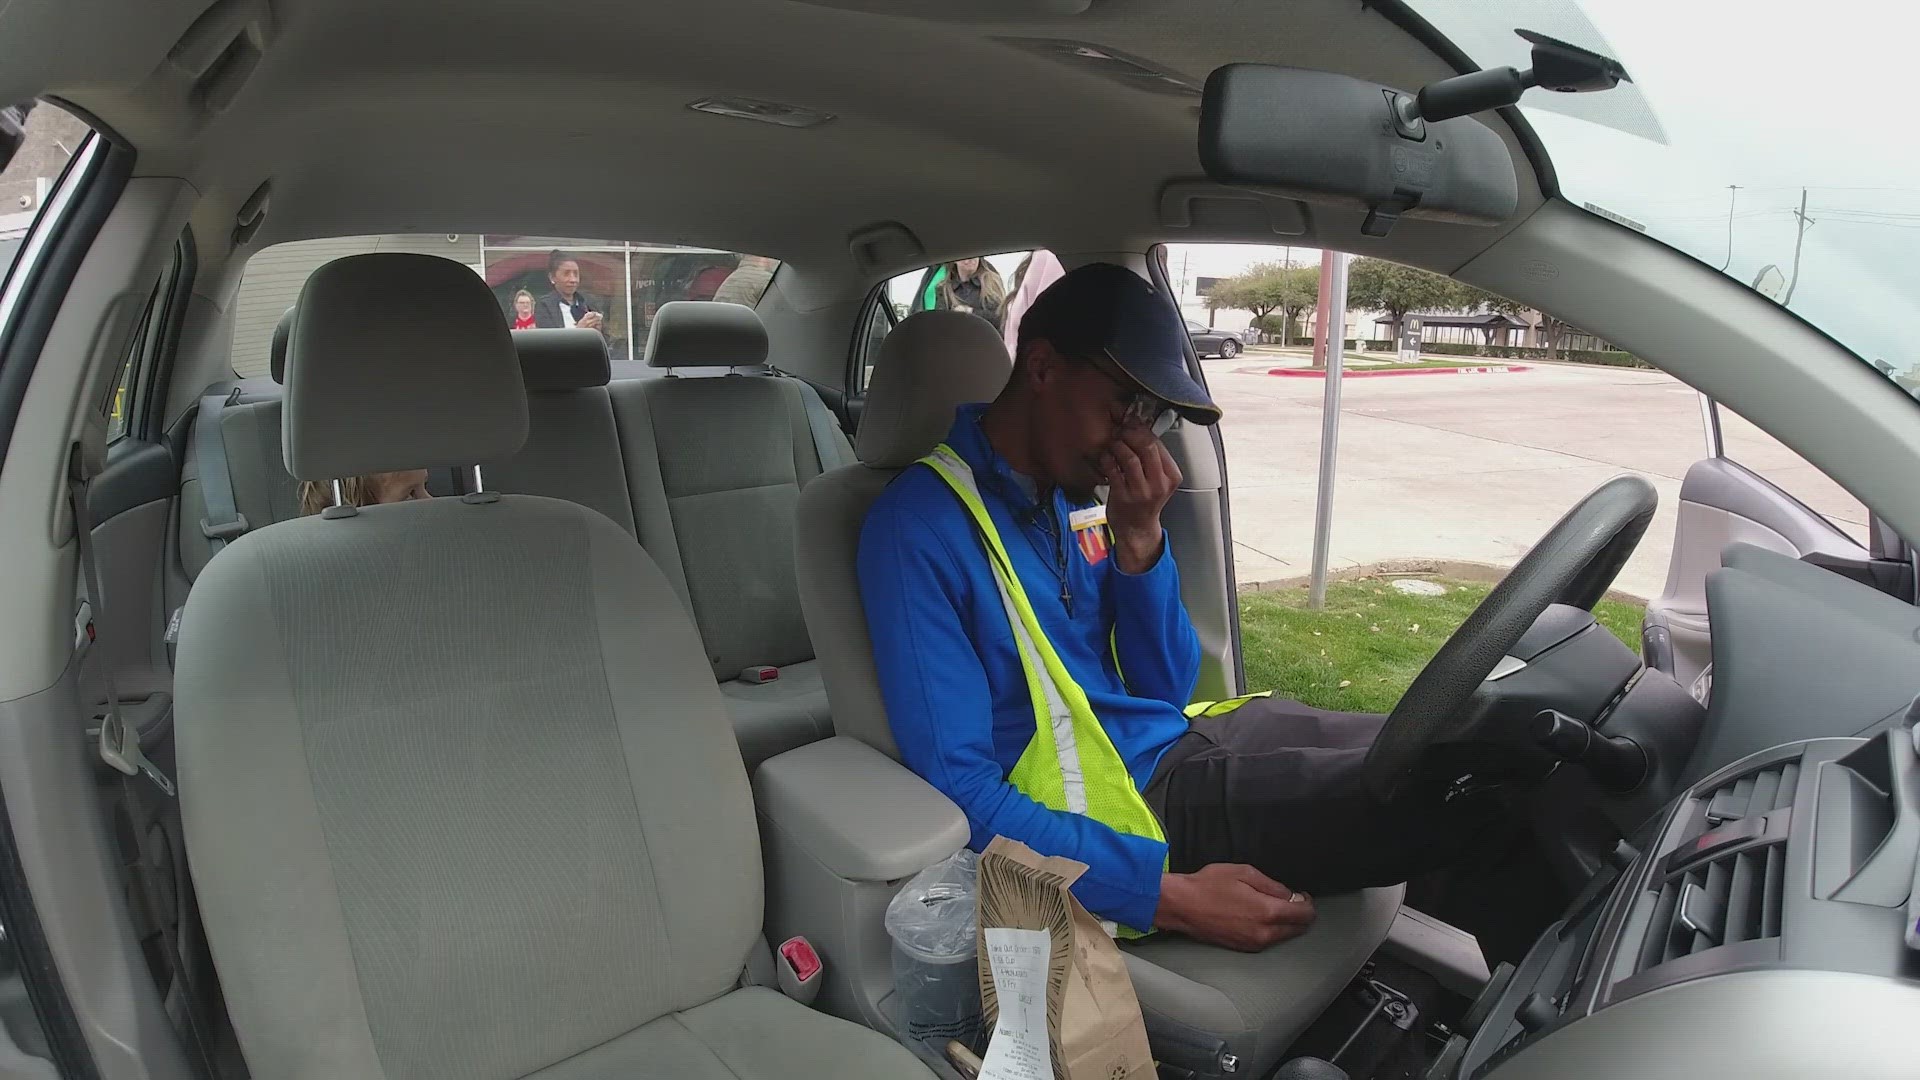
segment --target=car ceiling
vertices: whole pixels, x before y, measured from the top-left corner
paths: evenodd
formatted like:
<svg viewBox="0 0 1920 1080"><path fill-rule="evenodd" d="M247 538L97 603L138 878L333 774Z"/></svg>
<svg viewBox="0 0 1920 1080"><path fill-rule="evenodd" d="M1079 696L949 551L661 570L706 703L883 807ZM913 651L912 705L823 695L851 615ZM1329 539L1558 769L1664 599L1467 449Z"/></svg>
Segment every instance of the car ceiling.
<svg viewBox="0 0 1920 1080"><path fill-rule="evenodd" d="M1514 222L1499 228L1405 220L1386 242L1361 240L1357 213L1313 207L1305 235L1285 237L1239 227L1182 233L1164 224L1159 195L1170 180L1203 178L1196 149L1198 98L1143 91L1006 43L1005 38L1076 40L1131 54L1197 84L1219 64L1247 60L1333 70L1408 89L1454 73L1439 56L1361 0L902 0L894 9L990 13L928 19L851 10L875 3L754 0L525 2L394 0L195 0L17 0L0 8L0 101L51 94L93 115L139 149L136 175L183 177L203 196L193 220L203 259L224 259L235 212L262 181L272 180L271 210L246 249L284 240L360 233L477 231L689 242L768 254L828 273L852 268L848 236L880 222L904 223L934 257L1045 245L1062 251L1127 250L1161 239L1244 239L1336 246L1450 271L1538 207L1541 188L1505 121L1487 118L1513 151L1522 197ZM247 26L262 47L257 65L223 110L200 105L192 67L168 57L197 25ZM688 103L716 94L761 99L834 114L831 122L800 130L693 112Z"/></svg>

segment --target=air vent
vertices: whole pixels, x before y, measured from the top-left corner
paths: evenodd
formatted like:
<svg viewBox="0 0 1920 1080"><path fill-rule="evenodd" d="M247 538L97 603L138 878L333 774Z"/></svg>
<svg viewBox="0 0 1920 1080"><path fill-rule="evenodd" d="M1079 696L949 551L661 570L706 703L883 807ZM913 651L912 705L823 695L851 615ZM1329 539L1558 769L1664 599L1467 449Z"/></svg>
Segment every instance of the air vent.
<svg viewBox="0 0 1920 1080"><path fill-rule="evenodd" d="M1746 850L1695 867L1667 880L1659 892L1634 973L1641 974L1674 960L1724 946L1780 937L1786 846L1778 843Z"/></svg>
<svg viewBox="0 0 1920 1080"><path fill-rule="evenodd" d="M1706 820L1710 828L1729 822L1791 806L1799 774L1799 762L1794 760L1769 766L1744 776L1716 790L1706 798Z"/></svg>
<svg viewBox="0 0 1920 1080"><path fill-rule="evenodd" d="M1676 850L1684 851L1705 834L1732 823L1759 818L1791 806L1800 774L1800 762L1796 759L1771 764L1747 773L1718 787L1694 796L1691 803L1691 819Z"/></svg>

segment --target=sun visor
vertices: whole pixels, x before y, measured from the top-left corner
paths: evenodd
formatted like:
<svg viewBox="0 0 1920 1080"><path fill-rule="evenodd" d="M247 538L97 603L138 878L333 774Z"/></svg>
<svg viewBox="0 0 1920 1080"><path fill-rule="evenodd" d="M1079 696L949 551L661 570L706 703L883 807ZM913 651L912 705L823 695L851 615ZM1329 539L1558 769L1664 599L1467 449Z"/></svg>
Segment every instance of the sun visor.
<svg viewBox="0 0 1920 1080"><path fill-rule="evenodd" d="M1502 224L1514 214L1519 200L1515 164L1505 142L1493 130L1470 116L1438 121L1406 120L1393 105L1400 93L1383 85L1333 73L1255 64L1233 64L1212 72L1204 89L1198 154L1209 177L1219 183L1317 203L1366 210L1365 235L1385 236L1399 217L1482 225Z"/></svg>

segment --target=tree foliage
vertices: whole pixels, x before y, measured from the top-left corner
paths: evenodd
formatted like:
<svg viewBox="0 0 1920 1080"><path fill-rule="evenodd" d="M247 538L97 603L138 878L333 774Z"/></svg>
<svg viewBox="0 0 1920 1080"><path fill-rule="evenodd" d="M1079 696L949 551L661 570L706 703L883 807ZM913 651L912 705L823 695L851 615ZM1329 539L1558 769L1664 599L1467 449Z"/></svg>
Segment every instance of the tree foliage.
<svg viewBox="0 0 1920 1080"><path fill-rule="evenodd" d="M1348 302L1351 307L1378 310L1387 314L1392 327L1392 337L1398 339L1405 318L1409 313L1459 311L1466 310L1477 302L1469 293L1479 292L1441 275L1380 259L1357 258L1350 265L1348 275Z"/></svg>
<svg viewBox="0 0 1920 1080"><path fill-rule="evenodd" d="M1315 305L1318 297L1318 271L1311 267L1290 267L1275 263L1262 263L1249 268L1246 272L1218 283L1209 295L1209 303L1216 308L1247 310L1260 320L1276 312L1280 313L1285 345L1285 328L1297 321L1301 314Z"/></svg>

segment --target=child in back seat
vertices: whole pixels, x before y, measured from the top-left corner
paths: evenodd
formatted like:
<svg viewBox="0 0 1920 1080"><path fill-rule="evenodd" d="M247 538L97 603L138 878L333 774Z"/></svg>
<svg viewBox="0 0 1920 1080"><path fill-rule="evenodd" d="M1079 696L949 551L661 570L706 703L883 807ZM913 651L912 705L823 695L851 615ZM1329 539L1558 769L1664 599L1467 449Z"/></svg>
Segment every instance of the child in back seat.
<svg viewBox="0 0 1920 1080"><path fill-rule="evenodd" d="M356 507L431 498L426 488L427 469L396 471L345 478L340 481L341 492L346 504ZM302 481L299 489L302 515L316 514L334 504L332 484L313 481Z"/></svg>

